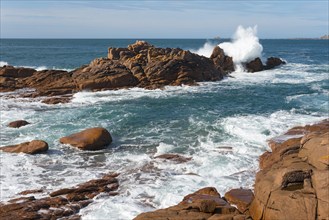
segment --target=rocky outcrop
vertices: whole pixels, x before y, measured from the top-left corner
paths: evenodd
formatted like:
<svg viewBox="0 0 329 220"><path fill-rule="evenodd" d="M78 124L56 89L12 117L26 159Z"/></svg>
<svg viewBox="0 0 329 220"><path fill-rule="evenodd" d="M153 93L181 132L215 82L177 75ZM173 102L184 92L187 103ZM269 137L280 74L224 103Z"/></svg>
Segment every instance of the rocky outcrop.
<svg viewBox="0 0 329 220"><path fill-rule="evenodd" d="M183 220L215 220L219 219L226 220L239 219L243 220L248 218L248 216L240 213L236 208L232 206L223 198L220 195L215 188L211 187L206 187L184 197L184 199L178 204L165 209L155 210L157 211L151 212L143 213L137 216L134 220L149 220L153 219L162 220L174 220L178 219Z"/></svg>
<svg viewBox="0 0 329 220"><path fill-rule="evenodd" d="M258 72L260 71L272 69L283 64L285 64L287 63L279 58L273 57L271 57L267 59L266 64L266 65L263 64L260 58L257 58L245 64L245 67L248 72Z"/></svg>
<svg viewBox="0 0 329 220"><path fill-rule="evenodd" d="M234 71L234 66L232 57L226 56L221 48L216 45L210 58L200 56L189 51L176 48L158 48L144 41L138 41L134 44L130 45L126 48L109 48L107 57L94 59L90 64L82 66L70 72L59 70L46 70L38 71L28 68L15 68L11 66L0 67L0 92L6 92L18 89L30 88L35 90L28 93L24 92L24 97L34 97L45 96L56 97L56 99L48 99L43 100L44 103L53 104L67 102L72 94L84 90L96 91L139 87L149 89L153 89L162 88L168 85L174 86L183 85L195 85L199 82L208 81L216 81L220 80L229 73ZM253 72L275 67L284 62L277 58L270 58L267 65L263 65L260 60L252 61L246 65L248 66L248 71Z"/></svg>
<svg viewBox="0 0 329 220"><path fill-rule="evenodd" d="M19 128L26 125L30 124L30 123L24 120L19 120L11 122L8 124L8 127L17 128Z"/></svg>
<svg viewBox="0 0 329 220"><path fill-rule="evenodd" d="M17 145L13 145L1 147L0 148L1 151L12 153L19 153L34 154L43 153L47 151L48 150L48 146L47 142L40 140L34 140L30 142L25 142Z"/></svg>
<svg viewBox="0 0 329 220"><path fill-rule="evenodd" d="M329 193L328 189L329 183L329 120L325 120L317 124L303 127L298 127L291 129L285 134L270 140L269 142L272 152L266 152L260 158L260 165L261 171L257 172L254 192L255 198L252 203L249 210L253 219L274 219L278 218L283 219L329 219Z"/></svg>
<svg viewBox="0 0 329 220"><path fill-rule="evenodd" d="M198 82L205 81L216 81L222 79L225 73L234 70L225 63L229 58L222 54L214 54L213 58L211 59L177 48L157 48L146 42L142 41L138 41L134 44L130 45L126 48L109 48L107 58L98 58L94 60L88 65L83 66L71 72L56 70L48 70L38 71L28 68L15 68L11 66L5 66L0 68L0 92L12 91L17 89L28 88L32 88L36 91L24 95L29 97L46 96L59 96L72 94L78 91L85 90L97 91L102 90L138 87L150 89L162 88L167 85L181 85L183 84L194 85ZM66 102L68 99L48 99L43 103L58 103L62 101Z"/></svg>
<svg viewBox="0 0 329 220"><path fill-rule="evenodd" d="M128 46L128 48L109 48L108 55L108 60L105 62L112 62L115 64L124 66L126 72L131 74L132 77L130 82L135 86L152 89L156 88L160 88L167 85L179 85L186 84L191 85L201 81L214 81L222 79L224 74L219 70L215 66L211 59L177 48L157 48L147 42L141 41L137 41L136 43Z"/></svg>
<svg viewBox="0 0 329 220"><path fill-rule="evenodd" d="M68 144L78 148L82 150L98 150L106 148L112 141L112 138L109 132L105 129L100 127L95 127L97 128L92 128L84 130L80 132L69 135L70 136L63 137L60 139L60 143L64 144Z"/></svg>
<svg viewBox="0 0 329 220"><path fill-rule="evenodd" d="M23 219L81 219L78 214L81 209L89 205L94 197L101 193L111 196L117 195L116 191L119 186L117 178L118 174L108 174L99 179L95 179L71 188L63 189L52 192L50 196L37 199L33 196L16 198L8 201L4 204L0 204L0 219L12 220ZM39 193L36 191L32 193Z"/></svg>
<svg viewBox="0 0 329 220"><path fill-rule="evenodd" d="M210 57L218 70L223 73L227 74L234 71L234 65L232 57L226 56L223 50L218 46L216 46L213 51Z"/></svg>

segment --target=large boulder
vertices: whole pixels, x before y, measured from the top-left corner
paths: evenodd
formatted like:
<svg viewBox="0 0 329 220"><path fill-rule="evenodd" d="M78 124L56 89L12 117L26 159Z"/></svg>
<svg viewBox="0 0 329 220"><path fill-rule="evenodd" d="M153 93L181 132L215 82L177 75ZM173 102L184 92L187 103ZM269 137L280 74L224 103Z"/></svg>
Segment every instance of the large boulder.
<svg viewBox="0 0 329 220"><path fill-rule="evenodd" d="M100 127L95 127L97 128L92 128L84 130L80 132L69 135L70 136L63 137L60 139L60 143L64 144L68 144L78 148L82 150L98 150L106 148L112 141L112 138L109 132L105 129Z"/></svg>
<svg viewBox="0 0 329 220"><path fill-rule="evenodd" d="M47 151L48 150L48 146L47 142L40 140L34 140L30 142L25 142L17 145L13 145L1 147L0 150L11 153L21 153L32 154L43 153Z"/></svg>
<svg viewBox="0 0 329 220"><path fill-rule="evenodd" d="M19 120L11 122L8 124L8 127L17 128L30 124L30 123L24 120Z"/></svg>

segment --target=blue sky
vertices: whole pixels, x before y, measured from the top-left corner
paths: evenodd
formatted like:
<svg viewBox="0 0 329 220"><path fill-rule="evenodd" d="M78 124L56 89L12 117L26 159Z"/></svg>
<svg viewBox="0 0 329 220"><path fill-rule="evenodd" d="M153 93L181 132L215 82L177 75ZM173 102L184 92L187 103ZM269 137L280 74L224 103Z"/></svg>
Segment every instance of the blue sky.
<svg viewBox="0 0 329 220"><path fill-rule="evenodd" d="M231 37L238 25L249 26L258 25L258 37L263 38L319 37L328 33L328 11L329 5L328 0L260 0L248 1L237 0L189 1L175 0L159 1L141 0L129 1L125 0L117 1L106 1L96 0L92 1L82 0L78 1L60 0L55 1L45 0L0 0L1 12L1 19L0 34L1 38L211 38L216 36L225 37Z"/></svg>

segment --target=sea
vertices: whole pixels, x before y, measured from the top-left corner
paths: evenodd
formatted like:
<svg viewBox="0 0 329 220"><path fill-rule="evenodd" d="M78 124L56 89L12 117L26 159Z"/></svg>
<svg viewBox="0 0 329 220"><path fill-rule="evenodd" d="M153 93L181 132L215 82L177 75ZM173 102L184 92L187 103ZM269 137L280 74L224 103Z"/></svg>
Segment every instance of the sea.
<svg viewBox="0 0 329 220"><path fill-rule="evenodd" d="M293 127L314 123L329 117L329 40L277 39L260 39L263 48L261 56L264 61L271 56L283 58L287 64L274 69L255 73L236 71L220 82L202 82L197 86L168 86L163 89L149 90L138 88L95 92L83 91L75 94L70 103L51 105L41 103L40 99L22 98L18 96L23 90L7 93L1 93L0 146L16 144L35 139L40 139L48 142L50 149L48 153L35 155L0 153L0 198L1 202L17 197L17 193L29 189L44 189L44 193L34 195L39 198L54 190L70 187L101 176L110 172L120 173L118 195L109 197L104 194L98 195L93 203L80 211L83 219L115 219L122 220L131 219L140 213L174 205L181 201L185 195L207 186L214 186L222 195L232 188L253 188L256 173L259 169L258 157L266 151L270 151L267 141ZM230 40L226 39L1 39L0 66L7 65L30 67L38 70L51 69L73 70L99 57L107 57L107 47L126 47L138 40L144 40L158 47L180 48L196 52ZM103 150L97 151L81 151L58 142L60 138L84 129L99 126L106 128L113 136L113 143ZM193 158L189 162L177 163L153 158L164 153L173 153ZM20 119L28 120L31 124L17 129L6 127L9 122Z"/></svg>

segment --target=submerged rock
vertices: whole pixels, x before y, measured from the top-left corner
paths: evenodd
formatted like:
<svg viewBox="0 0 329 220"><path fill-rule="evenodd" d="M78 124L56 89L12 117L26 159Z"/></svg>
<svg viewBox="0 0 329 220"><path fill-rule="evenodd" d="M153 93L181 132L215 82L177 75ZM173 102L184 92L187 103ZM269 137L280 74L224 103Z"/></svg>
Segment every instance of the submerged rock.
<svg viewBox="0 0 329 220"><path fill-rule="evenodd" d="M30 124L30 123L24 120L19 120L11 122L8 124L8 127L17 128Z"/></svg>
<svg viewBox="0 0 329 220"><path fill-rule="evenodd" d="M64 144L68 144L78 148L82 150L98 150L106 148L112 141L112 138L109 132L105 129L100 127L95 127L97 128L92 128L84 130L80 132L69 135L70 136L63 137L60 139L60 143Z"/></svg>
<svg viewBox="0 0 329 220"><path fill-rule="evenodd" d="M72 97L68 97L64 96L65 97L55 97L47 98L42 101L42 103L49 104L53 104L66 103L70 102L71 98Z"/></svg>
<svg viewBox="0 0 329 220"><path fill-rule="evenodd" d="M175 154L164 154L156 156L153 158L157 159L161 159L173 161L177 163L182 163L190 161L193 158L189 157L185 157L181 155Z"/></svg>
<svg viewBox="0 0 329 220"><path fill-rule="evenodd" d="M11 153L23 153L32 154L43 153L47 151L48 150L48 146L47 142L40 140L34 140L30 142L26 142L16 145L12 145L8 146L0 147L0 150Z"/></svg>

